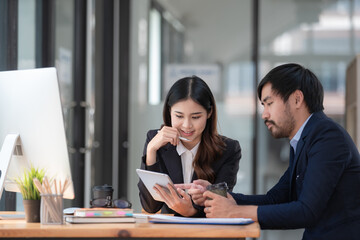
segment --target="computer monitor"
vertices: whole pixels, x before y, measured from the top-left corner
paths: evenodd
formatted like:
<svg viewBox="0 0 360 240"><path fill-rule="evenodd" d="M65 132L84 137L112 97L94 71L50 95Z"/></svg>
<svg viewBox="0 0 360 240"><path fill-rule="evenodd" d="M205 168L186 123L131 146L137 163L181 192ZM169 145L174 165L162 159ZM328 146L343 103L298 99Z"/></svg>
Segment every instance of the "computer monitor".
<svg viewBox="0 0 360 240"><path fill-rule="evenodd" d="M31 166L41 169L44 169L48 178L64 182L67 178L72 182L64 193L64 198L70 199L74 199L74 190L72 180L62 111L57 73L55 68L40 68L38 69L7 71L0 72L0 145L1 149L0 156L0 195L4 188L8 191L14 191L19 192L17 185L14 179L23 176L25 169Z"/></svg>

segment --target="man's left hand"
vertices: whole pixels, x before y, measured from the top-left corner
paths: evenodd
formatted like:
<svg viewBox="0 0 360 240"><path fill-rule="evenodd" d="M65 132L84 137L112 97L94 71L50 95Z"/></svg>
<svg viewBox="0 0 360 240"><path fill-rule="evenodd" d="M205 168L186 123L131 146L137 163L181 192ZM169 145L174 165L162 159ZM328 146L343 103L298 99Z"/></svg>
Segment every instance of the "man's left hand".
<svg viewBox="0 0 360 240"><path fill-rule="evenodd" d="M206 213L206 217L211 218L250 218L254 221L258 221L257 210L259 206L253 205L238 205L232 196L228 192L226 198L215 193L209 192L211 191L206 191L203 195L208 198L205 202L205 207L204 212Z"/></svg>
<svg viewBox="0 0 360 240"><path fill-rule="evenodd" d="M235 206L236 207L237 206L236 202L233 198L228 192L227 194L227 198L217 194L210 191L206 191L203 195L208 200L205 200L205 207L204 212L206 213L206 217L211 218L226 218L235 217L232 214Z"/></svg>

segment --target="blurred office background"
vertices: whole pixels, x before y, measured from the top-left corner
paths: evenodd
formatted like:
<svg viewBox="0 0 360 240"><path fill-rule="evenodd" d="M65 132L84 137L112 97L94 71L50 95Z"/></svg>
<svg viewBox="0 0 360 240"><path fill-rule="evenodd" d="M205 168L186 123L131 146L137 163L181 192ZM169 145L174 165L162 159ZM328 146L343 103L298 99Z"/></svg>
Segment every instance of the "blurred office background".
<svg viewBox="0 0 360 240"><path fill-rule="evenodd" d="M114 198L125 198L131 201L136 210L140 211L137 186L138 178L134 170L139 167L147 130L157 128L162 124L162 107L164 96L173 82L181 77L196 74L209 83L218 103L220 133L239 141L242 148L242 156L235 192L250 193L264 193L275 184L288 165L288 139L274 140L265 128L260 116L262 110L257 101L256 86L260 79L276 65L289 62L297 62L313 70L321 81L325 89L325 112L344 126L346 70L350 62L360 51L360 0L150 0L0 0L0 71L55 66L58 70L69 151L76 198L66 202L65 206L89 206L92 186L107 184L114 186ZM301 239L302 230L261 231L261 239ZM22 209L20 195L7 192L0 202L0 210Z"/></svg>

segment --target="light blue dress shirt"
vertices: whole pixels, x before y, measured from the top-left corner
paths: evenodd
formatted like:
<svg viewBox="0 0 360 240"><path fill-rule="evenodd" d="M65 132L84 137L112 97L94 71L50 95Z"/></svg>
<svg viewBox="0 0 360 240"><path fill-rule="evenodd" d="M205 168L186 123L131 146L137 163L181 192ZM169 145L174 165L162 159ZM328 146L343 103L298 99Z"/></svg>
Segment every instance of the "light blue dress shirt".
<svg viewBox="0 0 360 240"><path fill-rule="evenodd" d="M295 135L290 141L290 145L292 146L294 150L294 154L296 154L296 149L297 145L302 133L304 128L306 125L308 121L311 117L313 115L312 113L302 125Z"/></svg>

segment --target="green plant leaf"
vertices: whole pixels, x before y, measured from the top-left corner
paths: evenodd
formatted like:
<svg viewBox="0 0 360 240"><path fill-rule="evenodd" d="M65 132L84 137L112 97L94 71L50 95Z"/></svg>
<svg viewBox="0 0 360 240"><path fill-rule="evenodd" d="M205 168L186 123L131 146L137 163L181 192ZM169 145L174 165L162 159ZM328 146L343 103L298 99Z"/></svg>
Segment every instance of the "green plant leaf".
<svg viewBox="0 0 360 240"><path fill-rule="evenodd" d="M19 177L15 179L15 180L19 187L21 193L23 197L23 199L28 200L40 200L40 193L36 187L33 182L33 178L37 178L41 184L45 175L45 170L43 169L33 168L35 167L31 166L30 169L24 171L23 178Z"/></svg>

